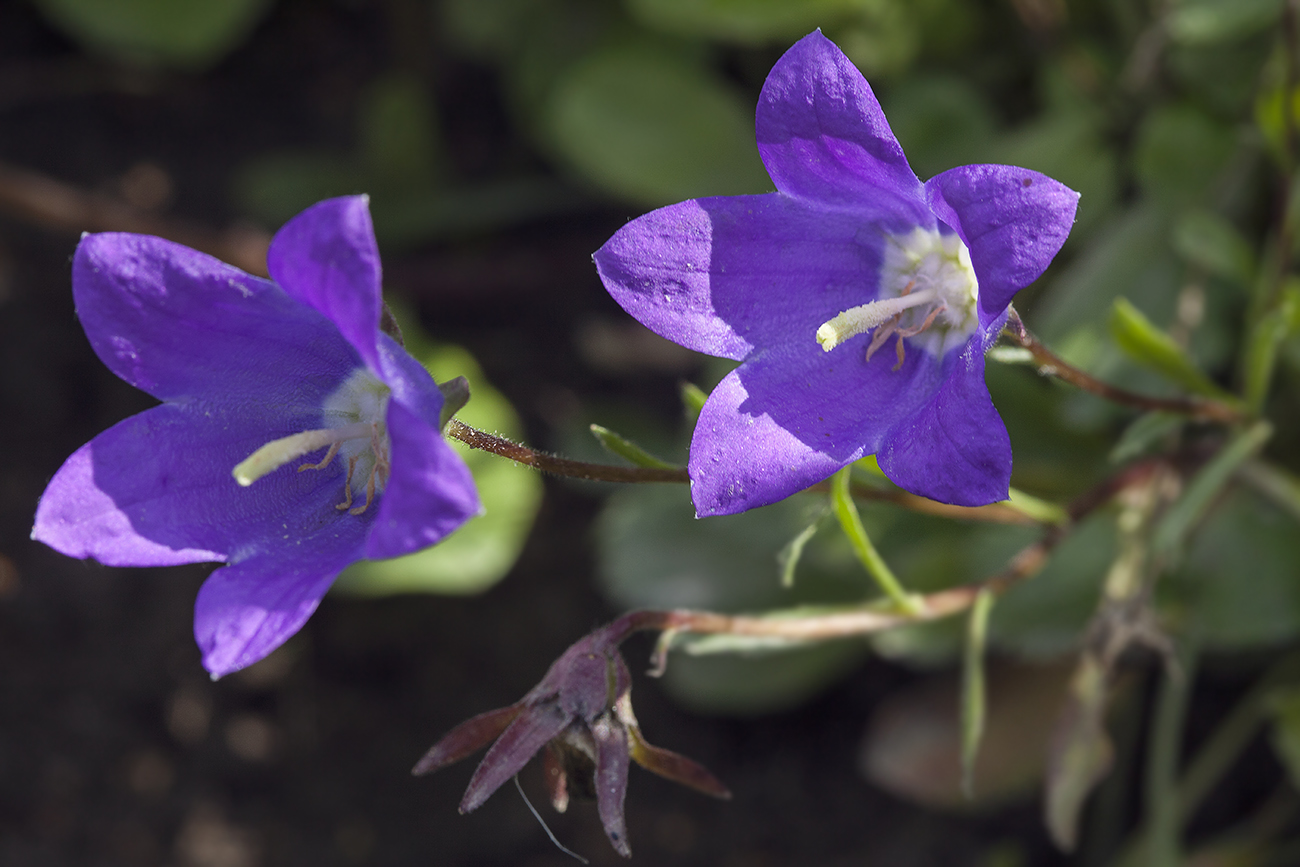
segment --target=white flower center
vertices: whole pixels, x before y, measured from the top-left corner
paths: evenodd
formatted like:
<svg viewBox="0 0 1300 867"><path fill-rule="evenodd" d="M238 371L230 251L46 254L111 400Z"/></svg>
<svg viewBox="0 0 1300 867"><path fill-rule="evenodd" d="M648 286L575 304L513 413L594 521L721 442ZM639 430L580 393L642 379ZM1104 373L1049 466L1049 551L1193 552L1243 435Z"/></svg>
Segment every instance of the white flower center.
<svg viewBox="0 0 1300 867"><path fill-rule="evenodd" d="M336 507L359 515L370 506L377 492L382 491L389 478L391 445L386 426L386 412L391 390L365 367L355 370L322 404L323 429L305 431L267 443L234 468L233 475L240 485L247 486L281 466L320 449L328 449L318 463L300 465L298 470L323 469L338 455L347 463L344 501ZM359 497L365 491L365 504L351 509L354 494Z"/></svg>
<svg viewBox="0 0 1300 867"><path fill-rule="evenodd" d="M897 335L897 353L900 367L904 356L904 339L937 356L964 342L977 327L978 282L971 263L969 250L957 235L917 227L907 235L887 236L880 276L880 294L877 300L842 312L819 327L815 333L818 342L827 353L853 336L875 330L867 351L868 360L892 335Z"/></svg>

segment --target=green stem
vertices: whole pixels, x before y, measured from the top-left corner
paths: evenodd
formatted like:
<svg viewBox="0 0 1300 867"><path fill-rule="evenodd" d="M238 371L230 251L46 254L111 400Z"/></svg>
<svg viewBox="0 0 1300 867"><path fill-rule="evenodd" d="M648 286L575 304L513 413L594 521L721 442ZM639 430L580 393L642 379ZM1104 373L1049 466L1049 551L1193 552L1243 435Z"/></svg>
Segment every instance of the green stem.
<svg viewBox="0 0 1300 867"><path fill-rule="evenodd" d="M846 466L832 477L831 494L832 508L857 557L884 593L900 611L915 616L923 614L923 609L916 599L905 592L901 584L875 548L864 528L857 508L850 494L849 487L851 467Z"/></svg>

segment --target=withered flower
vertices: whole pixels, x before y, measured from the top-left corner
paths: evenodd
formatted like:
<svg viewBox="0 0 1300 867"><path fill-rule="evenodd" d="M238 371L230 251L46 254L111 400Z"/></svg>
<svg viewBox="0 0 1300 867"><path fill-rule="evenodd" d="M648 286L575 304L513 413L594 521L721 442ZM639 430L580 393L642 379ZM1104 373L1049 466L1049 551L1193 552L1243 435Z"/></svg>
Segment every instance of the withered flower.
<svg viewBox="0 0 1300 867"><path fill-rule="evenodd" d="M630 759L661 776L719 798L730 798L730 793L716 777L694 761L646 742L631 708L631 674L616 647L628 632L618 621L579 640L552 664L542 681L519 702L475 716L453 729L431 748L412 770L418 776L454 763L495 740L471 780L459 807L461 814L473 811L514 775L542 748L546 749L544 760L547 788L555 810L565 812L571 795L594 798L604 827L614 849L626 858L631 856L623 813Z"/></svg>

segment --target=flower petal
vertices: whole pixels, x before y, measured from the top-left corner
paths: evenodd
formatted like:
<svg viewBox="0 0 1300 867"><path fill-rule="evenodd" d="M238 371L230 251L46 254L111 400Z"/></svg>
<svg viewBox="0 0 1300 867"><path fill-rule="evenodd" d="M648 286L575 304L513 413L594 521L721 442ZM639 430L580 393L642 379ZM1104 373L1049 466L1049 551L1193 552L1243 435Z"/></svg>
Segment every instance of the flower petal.
<svg viewBox="0 0 1300 867"><path fill-rule="evenodd" d="M50 482L38 506L32 537L72 557L93 557L107 565L148 566L227 559L256 552L282 541L286 534L302 537L336 522L369 523L356 516L341 515L332 507L342 496L342 470L337 463L319 472L299 473L292 465L279 469L248 488L239 487L230 473L234 465L267 441L292 432L293 418L255 424L227 414L222 408L195 403L183 405L165 404L127 419L104 432L73 454Z"/></svg>
<svg viewBox="0 0 1300 867"><path fill-rule="evenodd" d="M412 775L421 775L438 770L464 758L498 738L506 728L524 709L522 702L479 714L459 724L431 747L412 769Z"/></svg>
<svg viewBox="0 0 1300 867"><path fill-rule="evenodd" d="M194 630L205 668L218 678L259 661L297 632L311 615L339 572L360 557L365 525L362 521L341 520L332 522L313 534L292 537L273 550L260 552L214 571L201 587L195 605Z"/></svg>
<svg viewBox="0 0 1300 867"><path fill-rule="evenodd" d="M289 295L323 314L333 323L371 369L379 370L377 346L381 307L381 265L366 196L352 196L326 200L309 208L286 223L275 235L268 251L267 265L271 276Z"/></svg>
<svg viewBox="0 0 1300 867"><path fill-rule="evenodd" d="M969 249L979 284L982 323L993 319L1006 309L1014 294L1040 276L1063 245L1074 222L1079 194L1045 175L1025 169L1000 165L968 165L946 171L926 182L926 195L935 214L957 232Z"/></svg>
<svg viewBox="0 0 1300 867"><path fill-rule="evenodd" d="M435 544L482 510L470 471L462 459L441 436L436 426L431 426L394 401L388 407L388 427L391 444L393 473L380 501L379 510L365 548L366 557L373 559L401 556Z"/></svg>
<svg viewBox="0 0 1300 867"><path fill-rule="evenodd" d="M866 80L848 58L818 30L801 39L780 58L767 78L758 103L756 128L759 151L777 190L826 208L854 209L892 198L891 210L909 209L915 225L933 225L921 187Z"/></svg>
<svg viewBox="0 0 1300 867"><path fill-rule="evenodd" d="M596 752L594 787L596 792L598 813L610 842L619 854L629 859L632 853L628 842L624 808L628 779L630 759L627 735L622 726L614 721L612 715L604 715L595 720L590 727L595 742Z"/></svg>
<svg viewBox="0 0 1300 867"><path fill-rule="evenodd" d="M278 287L189 248L152 236L118 233L86 235L77 248L73 264L73 290L77 311L94 350L112 371L127 382L163 400L183 401L198 396L224 395L231 404L283 407L291 412L327 394L360 362L327 319L289 297Z"/></svg>
<svg viewBox="0 0 1300 867"><path fill-rule="evenodd" d="M696 425L688 461L693 500L698 516L730 514L777 501L824 479L849 462L875 452L886 433L923 404L939 385L939 363L924 351L910 351L901 369L893 372L894 354L886 350L864 361L869 335L858 335L831 353L824 353L814 342L810 349L755 357L727 376L711 394Z"/></svg>
<svg viewBox="0 0 1300 867"><path fill-rule="evenodd" d="M825 212L782 194L695 199L660 209L626 224L593 257L605 287L624 309L656 333L699 352L741 360L756 348L806 341L815 348L816 328L840 312L875 299L885 234L910 231L910 213L887 210L891 199L866 204L859 213Z"/></svg>
<svg viewBox="0 0 1300 867"><path fill-rule="evenodd" d="M1000 322L987 338L974 337L962 352L947 355L943 382L930 401L891 430L876 455L881 469L891 480L905 489L937 501L964 506L979 506L1007 499L1013 458L1008 433L994 406L984 380L984 353L1002 327Z"/></svg>
<svg viewBox="0 0 1300 867"><path fill-rule="evenodd" d="M471 812L483 804L492 793L524 767L534 754L568 725L572 718L552 702L544 702L528 707L510 724L489 750L473 775L459 807L461 813Z"/></svg>

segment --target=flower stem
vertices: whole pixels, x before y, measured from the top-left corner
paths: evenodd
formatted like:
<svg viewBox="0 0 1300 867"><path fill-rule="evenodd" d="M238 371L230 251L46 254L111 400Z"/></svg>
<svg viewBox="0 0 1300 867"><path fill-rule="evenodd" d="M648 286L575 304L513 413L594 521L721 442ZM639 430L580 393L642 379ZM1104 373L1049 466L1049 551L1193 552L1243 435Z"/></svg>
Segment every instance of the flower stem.
<svg viewBox="0 0 1300 867"><path fill-rule="evenodd" d="M578 461L545 454L501 437L472 428L453 418L446 427L446 434L472 448L487 451L550 474L586 480L631 483L658 482L685 483L689 480L686 468L624 467Z"/></svg>
<svg viewBox="0 0 1300 867"><path fill-rule="evenodd" d="M1235 408L1216 400L1196 397L1162 398L1139 394L1112 386L1067 363L1038 340L1026 327L1016 311L1011 308L1005 333L1030 353L1041 374L1054 376L1074 386L1111 402L1144 410L1169 412L1187 416L1199 420L1226 423L1235 423L1243 420L1243 414Z"/></svg>
<svg viewBox="0 0 1300 867"><path fill-rule="evenodd" d="M892 601L897 609L912 617L918 617L924 614L923 604L915 597L905 592L900 582L876 549L865 530L858 511L849 491L851 467L847 465L832 477L831 498L832 508L858 558L886 596Z"/></svg>

